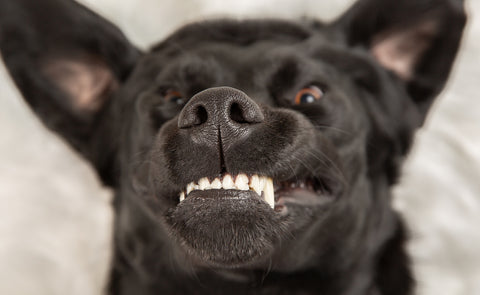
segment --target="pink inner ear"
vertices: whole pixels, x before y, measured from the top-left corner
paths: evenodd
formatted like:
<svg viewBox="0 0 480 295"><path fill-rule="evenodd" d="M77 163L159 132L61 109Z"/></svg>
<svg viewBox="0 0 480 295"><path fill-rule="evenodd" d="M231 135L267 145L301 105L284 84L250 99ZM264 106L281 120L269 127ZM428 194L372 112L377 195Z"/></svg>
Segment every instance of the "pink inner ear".
<svg viewBox="0 0 480 295"><path fill-rule="evenodd" d="M73 58L65 57L51 58L44 64L43 71L50 80L68 95L71 99L71 104L76 111L91 113L98 111L104 104L111 94L118 86L113 74L104 61L95 58L90 56L76 56Z"/></svg>
<svg viewBox="0 0 480 295"><path fill-rule="evenodd" d="M377 60L385 67L393 71L401 78L405 80L409 80L413 78L416 65L422 56L431 44L438 30L437 23L431 20L428 20L409 27L394 29L380 35L373 39L371 51Z"/></svg>

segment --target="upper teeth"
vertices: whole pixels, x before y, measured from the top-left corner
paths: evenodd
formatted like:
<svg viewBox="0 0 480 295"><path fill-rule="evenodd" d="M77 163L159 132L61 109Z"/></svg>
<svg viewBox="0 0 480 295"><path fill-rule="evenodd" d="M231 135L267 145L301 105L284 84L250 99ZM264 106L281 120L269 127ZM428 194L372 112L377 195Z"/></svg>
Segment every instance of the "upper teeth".
<svg viewBox="0 0 480 295"><path fill-rule="evenodd" d="M272 178L257 175L253 175L249 177L245 174L238 174L234 179L230 174L226 174L223 178L216 178L211 181L206 177L202 178L196 182L192 182L187 185L185 191L180 192L180 202L182 202L189 193L194 190L228 189L245 190L253 190L260 196L273 208L275 204L274 197L274 190Z"/></svg>

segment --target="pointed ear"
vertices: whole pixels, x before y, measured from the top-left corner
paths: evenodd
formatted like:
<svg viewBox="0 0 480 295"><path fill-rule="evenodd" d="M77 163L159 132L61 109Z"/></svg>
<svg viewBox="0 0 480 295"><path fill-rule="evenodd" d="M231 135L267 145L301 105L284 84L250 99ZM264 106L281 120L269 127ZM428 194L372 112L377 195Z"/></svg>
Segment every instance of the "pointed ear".
<svg viewBox="0 0 480 295"><path fill-rule="evenodd" d="M394 73L405 82L409 93L417 104L424 116L436 96L443 88L448 77L459 46L466 19L462 0L358 0L335 24L344 32L348 46L361 46L366 47L381 65Z"/></svg>
<svg viewBox="0 0 480 295"><path fill-rule="evenodd" d="M121 83L126 79L140 54L138 50L130 44L119 30L103 18L77 3L69 0L0 0L0 48L3 59L14 80L27 102L48 127L61 134L77 149L85 154L93 131L104 108Z"/></svg>

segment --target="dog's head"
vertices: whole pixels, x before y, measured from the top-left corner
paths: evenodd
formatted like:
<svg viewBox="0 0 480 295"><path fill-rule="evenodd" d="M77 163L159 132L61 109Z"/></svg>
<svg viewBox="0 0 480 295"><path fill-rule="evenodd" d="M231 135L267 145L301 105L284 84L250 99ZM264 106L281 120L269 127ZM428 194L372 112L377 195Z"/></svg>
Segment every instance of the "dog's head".
<svg viewBox="0 0 480 295"><path fill-rule="evenodd" d="M389 188L395 181L399 164L408 150L414 130L423 123L428 109L446 81L459 43L465 19L462 5L453 0L423 1L360 1L335 22L328 24L312 21L297 23L278 21L211 21L186 26L147 52L139 51L111 24L74 2L60 0L0 1L0 45L5 62L24 96L47 126L59 133L96 166L103 180L118 190L119 231L135 234L148 232L149 239L168 243L175 253L199 266L227 268L270 268L285 271L304 269L313 266L335 264L346 268L376 251L395 231L396 219L390 207Z"/></svg>

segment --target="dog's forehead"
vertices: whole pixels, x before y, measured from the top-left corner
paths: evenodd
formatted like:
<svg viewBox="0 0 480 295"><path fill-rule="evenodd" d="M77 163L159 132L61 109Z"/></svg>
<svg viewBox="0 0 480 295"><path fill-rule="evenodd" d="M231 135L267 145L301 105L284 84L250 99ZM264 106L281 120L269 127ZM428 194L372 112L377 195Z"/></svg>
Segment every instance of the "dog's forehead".
<svg viewBox="0 0 480 295"><path fill-rule="evenodd" d="M158 62L157 67L161 70L158 79L162 80L177 79L186 79L191 80L191 76L200 75L225 82L233 82L233 80L248 80L253 79L258 76L268 76L268 73L278 69L286 60L293 61L297 64L305 67L309 65L305 60L309 54L302 49L305 47L302 43L284 43L267 40L260 40L247 46L241 46L227 42L209 42L205 41L199 42L194 48L179 48L175 54L154 53L152 58Z"/></svg>
<svg viewBox="0 0 480 295"><path fill-rule="evenodd" d="M164 41L153 47L151 51L160 51L174 44L186 48L194 47L203 42L222 42L234 44L242 46L246 46L259 41L272 40L270 41L296 42L304 40L308 38L312 35L312 31L309 25L281 20L246 20L242 21L230 20L214 20L190 24L183 27L174 33Z"/></svg>
<svg viewBox="0 0 480 295"><path fill-rule="evenodd" d="M246 92L264 91L278 71L287 65L297 68L296 75L298 77L305 73L314 72L313 68L318 67L318 59L313 61L312 57L317 49L332 42L318 31L314 32L304 25L287 22L271 21L246 21L242 22L228 21L202 23L188 26L180 30L152 49L142 67L148 68L156 83L186 89L186 95L192 95L204 88L218 86L229 86L238 88Z"/></svg>
<svg viewBox="0 0 480 295"><path fill-rule="evenodd" d="M153 47L150 54L158 57L159 60L163 58L162 68L167 63L173 63L178 56L183 60L180 64L184 65L189 62L195 62L195 58L210 61L214 60L218 63L237 70L244 68L262 68L279 60L286 58L290 55L308 55L313 43L317 46L326 41L319 32L301 23L281 21L242 21L224 20L222 21L211 21L189 25L176 32L164 41Z"/></svg>

